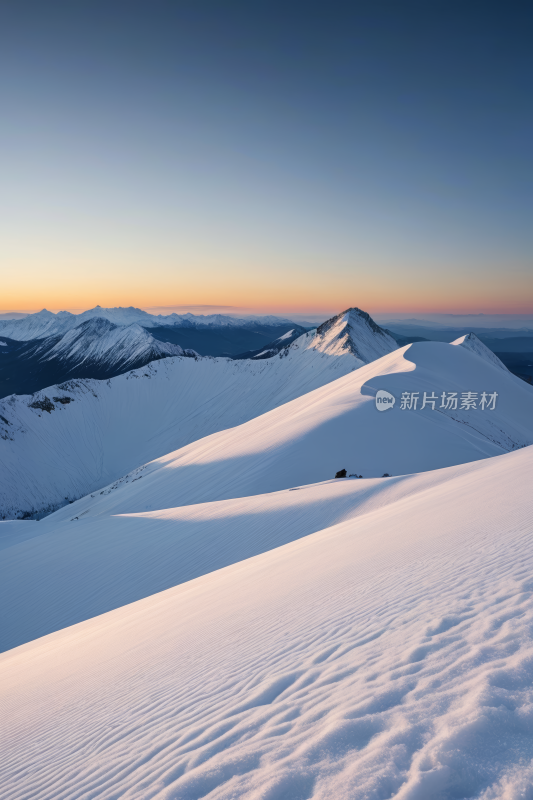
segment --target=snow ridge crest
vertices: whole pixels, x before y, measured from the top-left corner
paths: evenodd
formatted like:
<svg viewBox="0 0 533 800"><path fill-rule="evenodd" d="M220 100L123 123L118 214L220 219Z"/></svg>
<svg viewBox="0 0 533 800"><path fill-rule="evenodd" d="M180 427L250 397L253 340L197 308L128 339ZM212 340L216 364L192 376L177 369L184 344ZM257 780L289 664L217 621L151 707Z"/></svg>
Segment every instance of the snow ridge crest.
<svg viewBox="0 0 533 800"><path fill-rule="evenodd" d="M470 333L460 337L451 343L453 345L460 346L472 352L481 358L509 374L509 371L500 359L477 337L475 333L471 332Z"/></svg>

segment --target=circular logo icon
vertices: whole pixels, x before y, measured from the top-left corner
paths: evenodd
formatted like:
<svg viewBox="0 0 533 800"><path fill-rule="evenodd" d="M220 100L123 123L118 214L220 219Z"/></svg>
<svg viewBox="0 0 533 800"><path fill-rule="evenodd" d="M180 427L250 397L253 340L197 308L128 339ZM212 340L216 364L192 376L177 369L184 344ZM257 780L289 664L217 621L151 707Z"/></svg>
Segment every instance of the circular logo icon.
<svg viewBox="0 0 533 800"><path fill-rule="evenodd" d="M376 396L375 400L378 411L386 411L390 409L394 406L395 402L395 397L387 391L383 390L378 390Z"/></svg>

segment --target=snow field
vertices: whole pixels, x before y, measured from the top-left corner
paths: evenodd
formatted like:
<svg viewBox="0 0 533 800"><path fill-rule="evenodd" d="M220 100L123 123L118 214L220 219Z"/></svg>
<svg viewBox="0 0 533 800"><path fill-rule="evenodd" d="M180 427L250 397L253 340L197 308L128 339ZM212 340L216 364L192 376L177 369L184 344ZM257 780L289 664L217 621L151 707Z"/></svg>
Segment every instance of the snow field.
<svg viewBox="0 0 533 800"><path fill-rule="evenodd" d="M54 515L38 523L17 521L0 523L0 543L3 528L10 528L9 548L0 562L0 652L37 638L280 546L343 521L356 518L483 466L483 461L444 470L381 480L338 480L270 494L168 509L162 511L94 518L83 516L68 522L56 523ZM25 544L24 537L33 539Z"/></svg>
<svg viewBox="0 0 533 800"><path fill-rule="evenodd" d="M5 698L3 760L0 769L1 788L9 798L154 798L172 800L247 798L347 798L506 798L531 797L533 752L533 580L533 499L529 490L533 447L515 453L435 474L426 488L362 514L280 547L19 647L0 656L0 681ZM312 503L312 490L300 490L298 503Z"/></svg>

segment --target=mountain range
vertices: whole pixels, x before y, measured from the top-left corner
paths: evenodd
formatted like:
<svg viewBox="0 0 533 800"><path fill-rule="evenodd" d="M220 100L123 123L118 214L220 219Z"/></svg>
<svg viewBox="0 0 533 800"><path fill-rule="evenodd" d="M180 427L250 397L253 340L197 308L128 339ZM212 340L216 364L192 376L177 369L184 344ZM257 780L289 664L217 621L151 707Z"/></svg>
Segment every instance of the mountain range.
<svg viewBox="0 0 533 800"><path fill-rule="evenodd" d="M18 341L5 337L0 342L0 389L2 396L33 393L46 386L69 379L89 377L99 379L105 379L145 365L153 361L171 356L197 357L197 353L189 349L185 350L178 345L158 340L136 322L126 326L117 326L101 316L89 319L64 333L26 341Z"/></svg>
<svg viewBox="0 0 533 800"><path fill-rule="evenodd" d="M473 335L453 343L417 343L395 351L321 387L301 395L236 427L224 426L224 430L199 439L138 468L109 485L56 512L56 521L154 510L273 492L323 481L345 468L351 474L372 478L432 470L502 454L533 443L533 392L512 374ZM466 387L479 400L483 392L497 394L497 406L493 409L440 409L442 393L461 396ZM404 393L417 395L421 407L424 394L438 398L433 407L402 409L399 400ZM376 395L381 389L399 399L396 407L379 414L376 409Z"/></svg>
<svg viewBox="0 0 533 800"><path fill-rule="evenodd" d="M289 321L274 317L238 319L218 314L207 316L181 315L150 315L140 309L128 308L103 309L98 306L79 315L63 312L53 314L45 310L21 319L0 321L0 397L16 394L27 394L73 378L106 379L143 366L153 361L175 355L196 356L200 354L232 357L250 347L265 348L273 339L292 331L292 340L305 333L306 329Z"/></svg>
<svg viewBox="0 0 533 800"><path fill-rule="evenodd" d="M185 314L153 315L134 307L103 308L98 305L77 315L67 311L54 313L45 309L18 319L0 320L0 336L5 336L21 341L42 338L46 336L61 334L91 319L100 318L119 326L137 324L145 328L156 327L211 328L215 327L236 328L253 328L258 322L265 325L295 324L288 320L274 316L252 317L243 319L221 314L203 315Z"/></svg>
<svg viewBox="0 0 533 800"><path fill-rule="evenodd" d="M0 398L13 394L28 394L71 379L83 378L106 379L143 366L153 361L175 355L228 357L239 360L272 358L310 329L287 320L271 316L240 319L221 314L201 315L186 314L154 315L133 307L105 309L98 306L78 315L67 312L51 313L46 310L22 317L0 320ZM513 373L530 383L533 379L532 371L533 339L524 336L490 340L481 335L481 340L493 350ZM382 328L401 346L429 338L403 334ZM451 341L455 338L451 329L443 334L439 328L429 339Z"/></svg>
<svg viewBox="0 0 533 800"><path fill-rule="evenodd" d="M0 402L0 421L5 479L0 487L0 516L4 518L41 515L104 486L144 463L208 435L240 424L348 373L395 349L396 342L359 309L350 309L318 329L302 335L273 358L259 361L176 356L153 362L144 367L105 381L77 380L50 387L31 396L11 395Z"/></svg>
<svg viewBox="0 0 533 800"><path fill-rule="evenodd" d="M349 309L311 332L305 333L269 359L234 360L204 357L171 356L106 381L72 380L29 396L13 395L0 402L0 427L5 475L0 491L0 513L3 519L40 518L64 506L59 518L98 513L99 503L121 514L123 493L133 491L135 510L203 502L284 489L323 480L340 469L367 477L425 471L496 455L533 442L531 390L510 372L473 333L452 343L422 342L397 348L394 340L359 309ZM440 398L446 393L496 393L499 404L491 410L431 407L401 410L400 399L404 393L417 395L421 406L424 393ZM388 414L376 414L375 397L380 388L392 394L398 401Z"/></svg>
<svg viewBox="0 0 533 800"><path fill-rule="evenodd" d="M98 315L44 338L24 340L36 359L127 369L122 374L104 379L72 379L28 395L12 394L0 401L0 509L0 623L0 693L2 700L0 794L14 800L82 800L87 797L174 800L281 800L463 798L526 798L532 784L531 687L533 680L533 507L529 485L533 458L533 388L515 376L472 332L448 342L422 341L401 345L359 308L351 308L298 337L294 325L268 339L268 352L237 359L167 351L139 368L128 369L128 359L148 357L156 339L147 325ZM18 347L23 341L5 337L5 348Z"/></svg>

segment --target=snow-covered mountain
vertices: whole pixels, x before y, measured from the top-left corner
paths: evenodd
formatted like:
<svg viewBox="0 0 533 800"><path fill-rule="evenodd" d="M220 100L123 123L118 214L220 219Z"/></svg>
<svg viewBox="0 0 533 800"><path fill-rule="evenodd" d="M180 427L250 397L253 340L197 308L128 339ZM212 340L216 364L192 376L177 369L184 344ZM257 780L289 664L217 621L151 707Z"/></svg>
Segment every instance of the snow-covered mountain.
<svg viewBox="0 0 533 800"><path fill-rule="evenodd" d="M210 434L240 424L332 381L364 365L365 361L391 351L397 345L389 336L374 333L365 313L353 308L336 318L329 327L305 334L274 358L263 361L232 361L228 359L169 357L108 381L73 381L46 389L32 396L12 396L0 401L0 436L3 440L0 455L3 478L0 484L0 517L9 518L48 511L103 487L145 463Z"/></svg>
<svg viewBox="0 0 533 800"><path fill-rule="evenodd" d="M274 340L259 348L235 355L233 358L238 359L261 359L270 358L277 354L283 349L289 346L294 341L302 335L305 331L298 327L294 327Z"/></svg>
<svg viewBox="0 0 533 800"><path fill-rule="evenodd" d="M318 341L322 342L321 347L327 352L340 354L344 351L349 351L363 363L367 363L399 347L396 340L386 331L378 326L367 313L357 308L350 308L320 325L311 335ZM279 353L286 354L291 344L299 338L300 334L296 326L262 348L240 354L236 358L245 358L260 359L271 358Z"/></svg>
<svg viewBox="0 0 533 800"><path fill-rule="evenodd" d="M97 307L77 315L66 312L54 314L46 310L20 319L0 321L0 350L0 398L12 393L28 394L73 377L104 379L140 367L152 360L193 350L203 355L230 357L252 348L262 348L275 338L293 329L293 339L308 330L283 319L272 317L245 319L237 319L223 315L196 316L191 314L151 315L139 309L131 308L104 309ZM79 356L83 350L88 351L82 360Z"/></svg>
<svg viewBox="0 0 533 800"><path fill-rule="evenodd" d="M259 322L263 325L275 327L281 324L291 324L290 320L269 315L264 317L253 317L242 319L220 314L204 315L184 314L154 315L137 308L103 308L98 306L78 314L62 311L55 314L45 309L39 312L28 315L21 319L0 320L0 334L18 341L23 341L61 334L91 319L102 319L118 326L128 326L134 324L144 327L167 326L207 328L212 327L252 327Z"/></svg>
<svg viewBox="0 0 533 800"><path fill-rule="evenodd" d="M317 336L329 342L328 347L331 352L339 352L348 351L365 364L397 349L397 344L390 334L375 323L373 319L365 312L357 308L352 308L325 322L317 328Z"/></svg>
<svg viewBox="0 0 533 800"><path fill-rule="evenodd" d="M125 326L118 326L103 318L91 318L68 331L53 345L47 341L36 344L29 354L36 355L44 361L57 360L79 366L88 364L103 365L123 371L141 366L150 361L163 357L174 355L185 355L184 351L179 345L158 341L136 322ZM198 355L192 351L186 355Z"/></svg>
<svg viewBox="0 0 533 800"><path fill-rule="evenodd" d="M45 386L74 378L91 378L106 379L135 368L139 368L152 361L170 356L197 356L194 351L154 338L147 330L135 323L125 326L117 326L103 318L91 318L60 335L22 342L7 339L0 361L0 398L12 393L25 394L37 391Z"/></svg>
<svg viewBox="0 0 533 800"><path fill-rule="evenodd" d="M100 519L100 526L74 522L3 550L10 590L1 610L24 626L44 601L48 619L63 629L0 655L2 704L0 794L13 800L47 800L115 797L233 800L237 798L381 799L528 798L532 784L531 687L533 680L533 560L531 475L533 447L509 454L419 476L367 481L335 481L302 490L173 511L169 515ZM127 589L137 581L158 592L157 575L183 577L180 553L189 568L202 563L212 572L134 603ZM97 613L100 592L107 602L127 605L67 628L76 615ZM38 528L49 523L6 523Z"/></svg>
<svg viewBox="0 0 533 800"><path fill-rule="evenodd" d="M60 335L80 322L76 316L66 311L62 311L55 314L45 309L41 311L19 319L0 320L0 335L19 341L27 341L33 339L39 339L54 335Z"/></svg>
<svg viewBox="0 0 533 800"><path fill-rule="evenodd" d="M99 492L93 493L54 514L55 519L139 512L278 491L326 480L342 470L369 478L432 470L498 455L533 443L533 388L465 346L434 342L411 344L244 424L198 440L139 468ZM386 392L397 400L386 412L376 410L377 392ZM417 399L416 407L402 407L403 396ZM483 402L482 395L494 395L494 408ZM470 407L461 408L462 400L466 396L473 398ZM458 401L456 409L449 398L454 393ZM424 394L431 400L422 409Z"/></svg>
<svg viewBox="0 0 533 800"><path fill-rule="evenodd" d="M510 372L502 362L474 333L471 333L458 338L452 343L463 347L478 355L498 368L503 370L506 372Z"/></svg>

